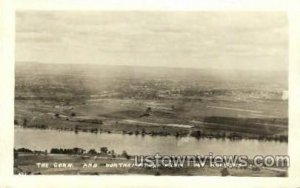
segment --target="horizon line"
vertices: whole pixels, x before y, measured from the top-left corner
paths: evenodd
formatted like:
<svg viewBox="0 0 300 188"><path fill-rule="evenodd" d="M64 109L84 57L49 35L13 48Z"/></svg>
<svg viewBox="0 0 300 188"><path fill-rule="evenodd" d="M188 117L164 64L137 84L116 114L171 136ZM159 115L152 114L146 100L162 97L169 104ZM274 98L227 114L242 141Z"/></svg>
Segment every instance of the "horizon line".
<svg viewBox="0 0 300 188"><path fill-rule="evenodd" d="M207 70L218 70L237 71L267 71L274 72L278 71L283 72L289 72L289 70L288 68L284 69L252 69L234 68L230 68L206 67L193 67L189 66L185 67L179 66L162 66L156 65L152 66L144 65L130 65L110 64L105 64L85 63L59 63L61 62L55 63L48 62L28 61L15 61L15 66L18 65L24 65L27 63L31 64L52 65L73 65L71 66L78 65L82 65L101 66L122 67L137 67L156 68L160 68L179 69L188 69Z"/></svg>

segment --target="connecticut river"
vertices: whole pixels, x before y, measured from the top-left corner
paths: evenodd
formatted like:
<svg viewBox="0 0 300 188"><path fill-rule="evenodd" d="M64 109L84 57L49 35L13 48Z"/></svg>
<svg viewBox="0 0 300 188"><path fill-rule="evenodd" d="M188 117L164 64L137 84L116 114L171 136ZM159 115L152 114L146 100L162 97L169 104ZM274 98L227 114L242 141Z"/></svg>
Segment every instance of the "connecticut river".
<svg viewBox="0 0 300 188"><path fill-rule="evenodd" d="M210 139L206 138L198 139L191 137L185 137L177 138L173 136L151 136L147 135L143 136L139 135L111 134L106 133L96 134L81 132L77 134L68 131L48 130L33 129L25 128L15 127L15 148L27 148L33 150L46 150L50 151L51 148L70 148L79 147L87 150L92 149L99 151L100 147L108 147L109 151L113 149L116 153L120 153L125 149L129 154L144 155L153 155L157 153L164 155L208 155L210 151L215 155L247 155L252 158L255 155L286 155L287 153L288 144L279 142L272 141L242 140L234 141L227 139Z"/></svg>

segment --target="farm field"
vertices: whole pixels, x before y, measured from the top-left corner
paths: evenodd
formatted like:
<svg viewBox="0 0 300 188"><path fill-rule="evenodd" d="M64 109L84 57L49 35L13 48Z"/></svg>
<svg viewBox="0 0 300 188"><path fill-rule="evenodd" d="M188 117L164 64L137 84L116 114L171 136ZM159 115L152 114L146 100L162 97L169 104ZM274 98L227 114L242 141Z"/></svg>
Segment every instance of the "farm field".
<svg viewBox="0 0 300 188"><path fill-rule="evenodd" d="M30 143L25 139L32 134L25 129L45 130L45 134L41 133L50 144L46 147L51 149L51 144L60 145L57 141L65 138L59 138L59 134L52 133L48 134L46 130L66 131L73 134L64 139L77 139L76 135L84 133L91 134L111 140L117 138L116 134L137 136L128 138L131 146L135 145L136 151L143 151L138 146L143 141L142 137L147 137L147 147L152 147L152 151L161 150L164 141L156 137L166 137L165 142L172 142L170 152L179 148L179 144L188 138L196 138L199 143L189 140L196 147L204 147L206 143L215 143L204 139L212 139L223 140L216 149L226 146L227 141L234 145L246 139L245 147L249 147L257 141L261 142L258 146L271 142L266 145L288 144L288 100L286 96L287 87L285 82L273 82L273 77L279 76L277 72L271 72L267 74L260 72L245 72L240 75L233 74L229 72L220 72L203 70L183 69L106 66L97 66L93 67L56 65L44 64L28 63L16 68L15 103L15 126L18 130L15 139L15 143ZM78 168L87 159L74 155L41 155L18 152L18 157L15 161L15 173L50 174L133 174L166 175L212 175L221 174L220 169L203 168L149 169L132 167L128 168L108 168L103 166L107 161L116 162L133 162L123 158L96 158L96 162L103 165L92 169ZM229 169L229 174L233 176L287 176L287 171L264 169L258 171L250 169ZM71 169L50 168L46 169L37 169L36 163L40 161L55 161L61 163L71 161L75 166ZM107 144L120 148L125 137ZM37 143L36 147L46 151L38 145L40 138L32 135L32 141ZM281 154L286 154L287 150L281 145L277 151ZM83 145L92 142L89 138L81 141ZM96 145L103 146L102 143L92 143ZM257 152L266 150L261 147ZM185 151L193 151L190 147ZM122 147L131 149L128 145ZM170 137L176 138L173 142ZM145 142L140 147L145 147ZM72 144L67 146L73 148ZM241 148L240 152L244 152Z"/></svg>
<svg viewBox="0 0 300 188"><path fill-rule="evenodd" d="M244 80L235 80L235 76L227 77L229 73L222 75L206 72L202 70L163 69L158 73L153 70L147 71L140 67L103 67L99 66L92 70L88 68L81 73L77 73L81 67L68 69L61 64L60 72L51 74L41 74L51 68L51 65L41 65L31 64L38 69L37 74L26 74L27 66L17 67L15 113L15 124L33 128L45 128L75 131L96 132L115 132L129 134L173 135L177 136L186 135L221 137L267 138L287 141L287 127L288 123L287 116L288 111L287 100L281 98L286 86L282 83L272 83L272 79L268 80L260 73L252 73L244 76L249 83L244 84ZM196 77L179 78L186 75L189 70ZM164 77L169 73L171 76L177 73L173 81ZM224 88L224 83L233 82L229 88ZM128 74L135 71L134 78ZM264 80L260 82L254 83L255 79ZM252 78L253 74L262 78ZM106 82L113 82L109 86ZM96 77L97 69L99 73ZM102 80L106 80L105 85ZM225 82L219 86L220 82Z"/></svg>

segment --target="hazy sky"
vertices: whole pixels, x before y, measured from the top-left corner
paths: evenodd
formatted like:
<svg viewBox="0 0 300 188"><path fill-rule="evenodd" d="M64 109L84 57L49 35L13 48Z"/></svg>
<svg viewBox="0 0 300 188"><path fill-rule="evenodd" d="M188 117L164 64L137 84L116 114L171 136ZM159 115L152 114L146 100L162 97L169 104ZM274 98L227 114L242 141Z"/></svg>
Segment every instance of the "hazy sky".
<svg viewBox="0 0 300 188"><path fill-rule="evenodd" d="M43 63L65 63L127 65L165 66L178 67L255 69L287 69L288 59L288 30L287 15L282 12L155 12L80 12L72 11L40 12L26 11L28 12L16 12L16 61L31 61Z"/></svg>

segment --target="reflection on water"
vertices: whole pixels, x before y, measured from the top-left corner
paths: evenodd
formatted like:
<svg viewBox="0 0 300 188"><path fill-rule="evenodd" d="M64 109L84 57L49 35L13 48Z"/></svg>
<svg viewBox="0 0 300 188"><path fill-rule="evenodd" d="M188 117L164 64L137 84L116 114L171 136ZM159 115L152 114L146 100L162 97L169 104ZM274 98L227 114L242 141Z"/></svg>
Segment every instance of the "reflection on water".
<svg viewBox="0 0 300 188"><path fill-rule="evenodd" d="M49 152L51 148L69 148L78 147L86 149L94 149L98 150L104 146L115 150L115 152L120 153L125 150L130 154L137 154L141 155L158 153L163 154L176 155L191 154L208 155L210 151L215 155L243 154L252 157L255 155L282 155L287 154L287 143L283 143L272 141L245 140L233 141L226 139L225 140L219 139L211 139L205 138L197 140L196 138L190 137L177 138L173 136L150 136L113 134L103 133L99 134L83 133L76 134L73 132L53 130L26 129L18 127L15 127L15 148L25 147L34 150L43 150L47 149Z"/></svg>

